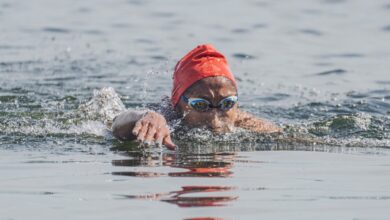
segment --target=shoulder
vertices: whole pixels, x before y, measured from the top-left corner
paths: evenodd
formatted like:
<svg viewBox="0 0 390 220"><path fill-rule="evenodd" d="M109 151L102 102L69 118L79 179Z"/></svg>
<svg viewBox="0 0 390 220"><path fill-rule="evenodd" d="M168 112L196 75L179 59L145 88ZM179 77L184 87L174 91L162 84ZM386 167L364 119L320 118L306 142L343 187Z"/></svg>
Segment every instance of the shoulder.
<svg viewBox="0 0 390 220"><path fill-rule="evenodd" d="M281 130L282 129L270 122L255 116L252 114L248 113L244 111L238 110L237 117L235 122L235 126L238 127L257 132L261 133L265 133L280 132Z"/></svg>
<svg viewBox="0 0 390 220"><path fill-rule="evenodd" d="M161 99L160 103L153 104L149 106L148 105L148 109L152 110L164 116L168 123L179 118L179 117L172 104L171 101L170 97L166 96L163 96Z"/></svg>

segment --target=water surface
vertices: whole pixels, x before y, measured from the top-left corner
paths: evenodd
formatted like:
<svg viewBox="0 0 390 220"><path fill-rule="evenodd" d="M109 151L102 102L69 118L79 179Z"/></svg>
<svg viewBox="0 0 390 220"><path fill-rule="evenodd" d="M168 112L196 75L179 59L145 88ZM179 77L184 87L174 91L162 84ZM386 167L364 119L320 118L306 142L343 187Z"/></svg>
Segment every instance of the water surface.
<svg viewBox="0 0 390 220"><path fill-rule="evenodd" d="M342 0L290 1L176 1L134 0L96 1L0 0L0 164L0 219L75 219L121 219L125 217L141 219L191 219L202 218L231 219L298 219L307 218L330 219L385 219L390 195L389 175L390 121L390 62L389 1ZM125 108L143 108L148 105L158 105L162 97L170 94L172 70L178 59L195 46L202 43L212 43L227 57L238 82L241 108L280 125L285 131L277 135L262 135L241 131L224 136L213 136L205 131L176 131L173 136L179 147L177 152L160 149L141 150L135 143L120 143L111 136L109 125L113 117Z"/></svg>

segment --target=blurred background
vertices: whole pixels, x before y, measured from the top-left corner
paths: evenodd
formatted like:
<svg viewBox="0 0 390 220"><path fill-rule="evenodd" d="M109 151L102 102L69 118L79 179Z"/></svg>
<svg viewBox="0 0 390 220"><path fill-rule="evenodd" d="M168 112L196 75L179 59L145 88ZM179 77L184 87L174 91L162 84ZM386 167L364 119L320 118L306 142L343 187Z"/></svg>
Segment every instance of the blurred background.
<svg viewBox="0 0 390 220"><path fill-rule="evenodd" d="M156 74L148 83L147 89L153 91L158 90L159 94L170 95L172 70L177 60L198 44L211 43L227 56L231 66L240 81L243 100L249 94L261 97L282 93L272 98L289 104L310 99L326 99L329 93L364 92L389 88L390 50L390 2L385 0L369 1L362 0L268 1L253 0L239 1L200 1L116 0L112 1L92 0L81 1L41 0L24 1L14 0L1 0L0 11L0 48L2 88L22 87L57 95L74 95L78 98L94 89L112 85L120 94L138 98L141 84L133 83L148 74ZM147 101L158 101L152 92L147 97ZM293 96L285 99L282 94Z"/></svg>
<svg viewBox="0 0 390 220"><path fill-rule="evenodd" d="M390 0L171 0L0 0L0 208L0 219L78 219L120 219L124 216L136 219L161 219L162 215L170 219L220 219L225 218L258 219L260 214L267 219L300 219L304 216L319 219L386 219L388 215L389 185L390 109ZM137 144L117 142L109 132L109 121L126 108L142 108L148 105L160 105L162 97L170 95L173 68L178 60L197 45L210 42L226 56L238 82L240 108L276 123L284 128L284 133L273 136L240 132L217 137L199 132L175 132L174 141L182 140L176 152L156 148L139 150Z"/></svg>

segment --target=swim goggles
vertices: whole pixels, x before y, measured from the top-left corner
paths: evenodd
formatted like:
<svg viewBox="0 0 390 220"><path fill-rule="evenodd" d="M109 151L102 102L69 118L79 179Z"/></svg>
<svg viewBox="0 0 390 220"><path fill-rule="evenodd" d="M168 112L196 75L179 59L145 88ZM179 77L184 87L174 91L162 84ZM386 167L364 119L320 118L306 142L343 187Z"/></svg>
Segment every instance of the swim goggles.
<svg viewBox="0 0 390 220"><path fill-rule="evenodd" d="M197 111L203 112L207 111L211 108L217 108L223 111L226 111L234 107L234 106L238 101L238 97L236 96L230 96L220 100L216 106L212 105L209 101L201 98L189 98L185 96L182 96L182 100L186 103L193 109Z"/></svg>

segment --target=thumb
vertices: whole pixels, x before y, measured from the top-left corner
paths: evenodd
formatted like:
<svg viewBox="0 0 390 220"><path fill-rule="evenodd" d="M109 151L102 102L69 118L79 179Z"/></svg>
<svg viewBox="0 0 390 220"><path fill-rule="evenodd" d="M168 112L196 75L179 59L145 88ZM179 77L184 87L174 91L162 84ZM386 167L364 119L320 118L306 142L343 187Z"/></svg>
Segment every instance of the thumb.
<svg viewBox="0 0 390 220"><path fill-rule="evenodd" d="M174 150L176 146L172 141L170 135L168 135L163 139L163 143L168 149L173 150Z"/></svg>

